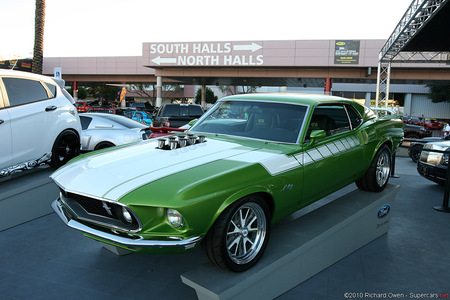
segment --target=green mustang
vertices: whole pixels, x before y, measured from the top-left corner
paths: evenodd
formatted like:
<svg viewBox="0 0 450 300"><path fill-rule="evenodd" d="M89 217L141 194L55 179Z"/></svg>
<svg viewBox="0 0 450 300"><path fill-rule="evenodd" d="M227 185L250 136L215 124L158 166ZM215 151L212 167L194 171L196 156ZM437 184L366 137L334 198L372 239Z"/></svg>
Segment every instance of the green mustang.
<svg viewBox="0 0 450 300"><path fill-rule="evenodd" d="M391 156L403 138L403 122L398 119L379 118L368 108L348 99L320 95L278 94L249 94L226 97L220 100L185 133L95 152L76 158L50 176L60 188L60 197L51 204L62 220L69 226L96 240L133 251L156 253L171 253L189 250L201 244L211 262L221 268L237 272L244 271L254 265L262 255L269 239L271 224L353 182L361 189L376 192L383 190L390 176Z"/></svg>

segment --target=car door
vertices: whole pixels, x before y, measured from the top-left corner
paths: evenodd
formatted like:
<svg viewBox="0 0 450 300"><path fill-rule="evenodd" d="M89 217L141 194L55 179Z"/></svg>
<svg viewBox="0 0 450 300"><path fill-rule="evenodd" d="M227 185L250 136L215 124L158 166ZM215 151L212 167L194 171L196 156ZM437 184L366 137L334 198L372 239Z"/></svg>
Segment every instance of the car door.
<svg viewBox="0 0 450 300"><path fill-rule="evenodd" d="M10 167L12 164L12 149L11 132L10 119L9 115L8 110L5 106L3 100L1 88L0 89L0 135L1 139L0 154L0 177L2 176L1 172L6 168Z"/></svg>
<svg viewBox="0 0 450 300"><path fill-rule="evenodd" d="M320 198L329 193L351 183L356 179L355 176L361 171L360 163L363 156L363 143L357 128L358 120L351 120L348 112L349 108L343 104L317 106L314 111L308 129L308 135L314 130L325 130L326 137L311 140L307 138L305 141L304 148L300 158L301 162L304 167L304 190L302 201L310 202Z"/></svg>
<svg viewBox="0 0 450 300"><path fill-rule="evenodd" d="M9 106L8 112L10 117L12 145L12 163L15 164L34 161L44 157L51 152L56 129L54 125L58 118L58 108L60 105L57 99L43 85L40 81L32 79L10 76L2 79L5 89Z"/></svg>

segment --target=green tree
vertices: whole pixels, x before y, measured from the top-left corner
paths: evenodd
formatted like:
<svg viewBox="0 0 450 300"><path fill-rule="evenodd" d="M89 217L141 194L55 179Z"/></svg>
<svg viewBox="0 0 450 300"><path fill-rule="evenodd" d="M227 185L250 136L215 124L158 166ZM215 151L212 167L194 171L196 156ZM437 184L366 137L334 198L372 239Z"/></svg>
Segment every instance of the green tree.
<svg viewBox="0 0 450 300"><path fill-rule="evenodd" d="M136 94L141 98L147 98L154 108L156 105L156 85L140 84L133 84L128 87L128 90ZM174 96L182 90L181 86L178 84L164 84L162 87L162 98L174 98Z"/></svg>
<svg viewBox="0 0 450 300"><path fill-rule="evenodd" d="M93 96L93 97L98 99L101 95L105 99L110 102L116 100L118 92L121 91L121 87L102 85L104 86L96 86L90 87L88 93Z"/></svg>
<svg viewBox="0 0 450 300"><path fill-rule="evenodd" d="M82 100L86 99L88 94L88 90L84 87L83 86L79 86L78 89L78 99ZM68 92L73 96L73 90L72 86L69 90L68 88Z"/></svg>
<svg viewBox="0 0 450 300"><path fill-rule="evenodd" d="M35 0L35 29L34 46L33 57L32 68L32 72L38 74L42 74L43 58L43 44L44 34L45 12L45 0Z"/></svg>
<svg viewBox="0 0 450 300"><path fill-rule="evenodd" d="M215 103L218 99L218 98L210 88L206 87L206 91L205 96L206 103L210 103L211 104ZM197 104L201 104L201 98L202 90L200 89L198 89L195 98L195 103Z"/></svg>
<svg viewBox="0 0 450 300"><path fill-rule="evenodd" d="M450 102L450 85L427 85L427 88L428 86L430 92L428 96L434 103L443 102Z"/></svg>

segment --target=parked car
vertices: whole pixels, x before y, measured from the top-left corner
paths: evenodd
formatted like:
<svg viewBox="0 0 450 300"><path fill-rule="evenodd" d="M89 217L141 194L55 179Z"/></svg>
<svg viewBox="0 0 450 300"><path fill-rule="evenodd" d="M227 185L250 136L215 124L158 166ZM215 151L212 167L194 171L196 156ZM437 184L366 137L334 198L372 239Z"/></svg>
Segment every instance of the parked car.
<svg viewBox="0 0 450 300"><path fill-rule="evenodd" d="M70 159L78 155L80 150L80 142L81 126L73 98L52 78L20 71L0 70L0 135L1 139L0 156L0 177L9 175L16 172L26 170L47 163L56 168L60 167Z"/></svg>
<svg viewBox="0 0 450 300"><path fill-rule="evenodd" d="M77 101L79 102L76 102L76 107L78 112L82 113L87 112L91 109L92 109L92 106L86 102L81 101Z"/></svg>
<svg viewBox="0 0 450 300"><path fill-rule="evenodd" d="M204 111L200 105L190 104L173 104L166 104L159 110L157 114L153 120L153 126L158 127L160 126L177 128L186 124L195 119L199 118L203 115Z"/></svg>
<svg viewBox="0 0 450 300"><path fill-rule="evenodd" d="M433 118L425 118L423 122L424 123L424 127L428 130L442 130L443 126L439 121Z"/></svg>
<svg viewBox="0 0 450 300"><path fill-rule="evenodd" d="M421 118L415 117L410 117L408 120L408 124L423 126L423 124L421 120L419 119Z"/></svg>
<svg viewBox="0 0 450 300"><path fill-rule="evenodd" d="M447 169L448 167L449 158L448 154L441 153L437 152L433 152L432 150L445 151L450 148L450 143L449 139L444 141L438 141L426 143L424 146L419 159L417 167L419 174L428 179L441 185L445 185Z"/></svg>
<svg viewBox="0 0 450 300"><path fill-rule="evenodd" d="M154 111L154 107L148 102L133 102L130 104L130 108L134 108L136 110L144 111L150 113L151 113Z"/></svg>
<svg viewBox="0 0 450 300"><path fill-rule="evenodd" d="M402 120L403 122L403 117L392 110L393 109L382 107L370 107L379 117L383 117L398 118Z"/></svg>
<svg viewBox="0 0 450 300"><path fill-rule="evenodd" d="M125 112L125 116L132 119L148 125L148 126L152 126L152 116L149 114L143 111L133 111L135 110L131 111Z"/></svg>
<svg viewBox="0 0 450 300"><path fill-rule="evenodd" d="M83 114L80 114L80 118L82 127L82 151L89 151L98 150L119 145L136 142L148 139L152 134L152 132L148 126L124 116L104 113L87 113Z"/></svg>
<svg viewBox="0 0 450 300"><path fill-rule="evenodd" d="M418 125L413 125L405 123L404 126L404 136L405 138L414 139L418 139L426 137L431 137L431 132L428 131L423 128L422 126Z"/></svg>
<svg viewBox="0 0 450 300"><path fill-rule="evenodd" d="M411 142L410 146L408 149L408 153L410 157L413 161L417 163L419 161L420 157L423 147L425 144L430 142L437 141L450 140L450 136L445 136L447 137L428 137L416 140L412 142Z"/></svg>
<svg viewBox="0 0 450 300"><path fill-rule="evenodd" d="M377 118L373 111L351 100L330 96L277 94L247 94L227 97L219 101L186 132L163 138L150 140L120 148L105 149L103 153L76 159L50 176L61 189L60 197L52 203L52 207L66 224L83 232L93 239L134 251L153 253L171 253L187 251L201 244L211 262L218 267L238 272L246 270L255 264L262 255L269 239L271 224L353 182L361 189L376 192L384 190L390 176L391 156L403 138L403 122L399 119ZM100 173L105 180L97 180Z"/></svg>

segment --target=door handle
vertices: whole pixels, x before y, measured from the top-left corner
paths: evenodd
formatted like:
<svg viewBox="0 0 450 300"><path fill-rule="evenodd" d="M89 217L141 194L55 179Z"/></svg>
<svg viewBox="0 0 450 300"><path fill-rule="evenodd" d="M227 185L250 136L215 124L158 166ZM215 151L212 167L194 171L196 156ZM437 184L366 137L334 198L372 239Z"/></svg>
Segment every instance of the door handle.
<svg viewBox="0 0 450 300"><path fill-rule="evenodd" d="M0 120L0 125L4 123L4 120Z"/></svg>
<svg viewBox="0 0 450 300"><path fill-rule="evenodd" d="M56 110L57 108L58 107L51 105L53 106L48 106L45 110L46 112Z"/></svg>

